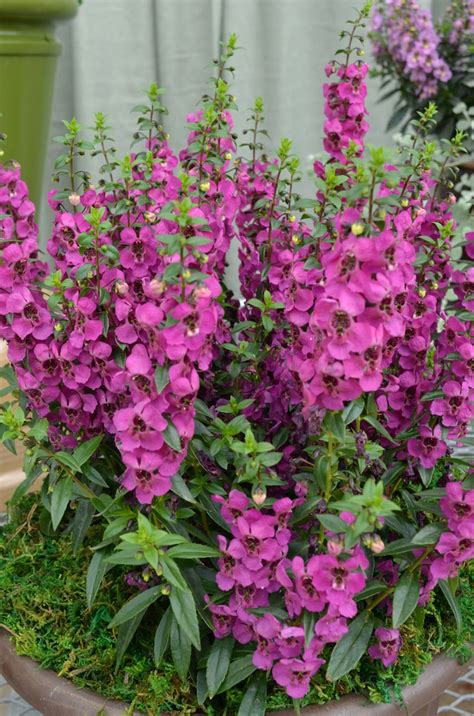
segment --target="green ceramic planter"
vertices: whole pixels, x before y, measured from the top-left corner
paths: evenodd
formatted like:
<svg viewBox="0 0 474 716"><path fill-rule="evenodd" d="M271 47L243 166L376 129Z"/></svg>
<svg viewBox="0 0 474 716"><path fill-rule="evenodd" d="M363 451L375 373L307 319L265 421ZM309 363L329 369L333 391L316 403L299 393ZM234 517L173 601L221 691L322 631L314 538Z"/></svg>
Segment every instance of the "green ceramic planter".
<svg viewBox="0 0 474 716"><path fill-rule="evenodd" d="M54 36L55 23L73 17L77 11L77 0L0 0L0 131L7 135L2 161L13 159L21 163L24 180L28 183L32 200L39 205L44 165L47 147L56 68L61 46Z"/></svg>

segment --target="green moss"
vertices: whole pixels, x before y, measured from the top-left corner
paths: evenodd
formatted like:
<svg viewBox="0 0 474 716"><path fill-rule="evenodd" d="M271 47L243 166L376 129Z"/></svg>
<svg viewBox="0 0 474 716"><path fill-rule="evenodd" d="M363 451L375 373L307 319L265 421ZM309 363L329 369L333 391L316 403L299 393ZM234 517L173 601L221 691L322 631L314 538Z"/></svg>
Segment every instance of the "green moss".
<svg viewBox="0 0 474 716"><path fill-rule="evenodd" d="M116 604L122 604L133 592L125 584L119 567L108 573L93 608L88 610L85 595L85 575L92 551L86 545L74 556L69 536L45 537L39 530L35 498L29 497L23 500L10 524L0 530L0 622L13 632L17 653L31 657L42 665L70 679L79 687L87 687L105 696L130 703L135 710L154 715L163 711L192 714L197 708L193 689L190 685L181 683L170 663L163 663L157 671L153 663L153 612L139 630L117 674L115 674L115 634L108 626ZM434 598L402 627L403 645L398 663L388 669L366 657L362 659L357 668L335 684L326 682L323 669L313 678L311 688L301 705L322 704L352 692L365 693L375 704L400 700L403 686L415 683L425 667L438 652L445 651L464 660L469 658L470 650L464 645L472 640L474 621L472 576L467 568L460 579L460 605L464 621L464 630L458 636L452 614L442 596ZM274 685L269 688L268 710L292 707L292 702L281 688ZM242 697L242 688L236 687L227 693L227 715L236 714ZM224 709L222 703L207 707L207 716L222 716ZM329 658L331 647L327 647L322 657Z"/></svg>

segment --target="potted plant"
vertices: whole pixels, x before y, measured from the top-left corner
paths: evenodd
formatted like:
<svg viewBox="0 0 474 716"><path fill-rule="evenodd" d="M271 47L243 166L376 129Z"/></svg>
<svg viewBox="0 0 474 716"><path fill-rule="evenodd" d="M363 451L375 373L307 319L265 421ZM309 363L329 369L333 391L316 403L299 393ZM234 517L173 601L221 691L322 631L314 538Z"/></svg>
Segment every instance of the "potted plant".
<svg viewBox="0 0 474 716"><path fill-rule="evenodd" d="M1 409L2 437L25 445L25 481L14 498L12 520L0 542L2 593L0 620L13 634L15 650L92 691L71 691L66 681L14 657L6 637L2 641L4 674L14 684L25 668L33 681L23 681L22 694L52 716L68 703L71 714L126 707L98 701L98 695L128 703L128 712L260 715L267 713L354 713L361 693L378 703L369 713L397 713L405 697L412 713L433 713L434 698L460 672L453 659L437 658L422 677L423 668L440 652L468 657L470 584L467 563L474 551L472 466L455 452L472 417L472 304L469 261L454 258L452 245L464 241L471 261L474 233L463 234L452 218L453 197L441 194L446 159L463 151L459 132L440 149L425 139L437 111L431 103L412 127L412 142L403 155L364 146L366 86L360 34L371 7L367 3L343 36L348 43L326 68L324 162L315 163L316 196L306 200L298 194L299 169L287 138L272 159L263 148L263 103L256 100L241 157L231 119L236 104L228 83L236 40L232 35L216 62L216 75L198 110L189 116L190 138L178 157L170 148L159 119L164 111L157 86L150 87L147 103L135 108L139 116L132 153L117 161L105 116L97 114L93 140L83 140L77 121L67 122L57 177L63 186L49 194L56 221L48 246L52 269L39 259L34 211L16 166L0 171L3 244L0 272L0 334L7 340L14 374L11 387L19 401ZM232 238L239 242L241 298L231 295L223 280L226 256ZM94 186L75 167L75 156L84 150L103 155L102 174ZM24 497L25 490L43 476L39 497ZM415 702L403 687L415 681ZM349 694L352 700L319 707Z"/></svg>
<svg viewBox="0 0 474 716"><path fill-rule="evenodd" d="M0 12L0 132L8 136L4 150L6 158L21 162L23 177L30 189L30 193L35 203L39 203L48 137L56 67L61 45L54 37L55 23L73 17L77 10L78 0L2 0Z"/></svg>

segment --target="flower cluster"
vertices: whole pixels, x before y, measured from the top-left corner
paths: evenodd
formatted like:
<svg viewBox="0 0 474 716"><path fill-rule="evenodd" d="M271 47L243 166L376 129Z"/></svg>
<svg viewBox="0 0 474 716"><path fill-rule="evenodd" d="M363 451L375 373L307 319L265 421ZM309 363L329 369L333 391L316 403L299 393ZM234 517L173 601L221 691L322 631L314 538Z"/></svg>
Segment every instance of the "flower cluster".
<svg viewBox="0 0 474 716"><path fill-rule="evenodd" d="M239 643L256 642L252 663L259 669L271 669L274 680L286 689L289 696L300 698L307 693L310 679L325 662L319 655L326 644L337 642L348 631L347 620L357 614L357 607L354 598L364 587L366 582L365 571L370 564L359 546L346 555L334 554L314 555L305 562L301 556L287 558L289 541L293 538L288 522L298 502L285 497L274 502L269 514L250 506L250 500L241 492L233 489L227 499L216 498L221 504L221 514L231 526L232 538L228 544L223 536L218 537L221 555L216 579L218 587L225 592L232 591L228 604L210 604L216 635L220 638L231 633ZM271 593L282 592L288 616L284 623L269 612L260 617L251 610L269 607ZM305 634L302 619L304 613L317 614L310 638Z"/></svg>
<svg viewBox="0 0 474 716"><path fill-rule="evenodd" d="M366 119L367 111L365 105L367 90L364 80L368 71L368 65L361 62L338 66L333 63L328 64L325 69L327 77L336 76L336 80L322 85L325 99L325 110L326 121L324 125L324 148L329 155L338 161L345 162L346 158L344 151L352 141L357 146L359 155L363 148L363 141L369 127Z"/></svg>
<svg viewBox="0 0 474 716"><path fill-rule="evenodd" d="M262 142L263 102L257 98L246 133L249 156L240 156L232 116L236 103L226 80L236 38L223 47L211 93L204 95L199 109L187 117L189 133L185 148L174 154L163 129L158 88L151 86L148 106L141 105L133 152L117 162L103 115L97 115L93 143L82 141L77 121L68 122L56 178L67 186L49 194L55 222L47 246L50 264L41 261L33 207L17 164L0 168L0 337L6 340L12 368L0 373L22 397L20 406L1 403L0 438L25 442L28 486L43 475L43 522L52 531L64 525L77 544L91 522L104 533L94 555L94 582L110 563L125 566L125 584L137 591L112 626L131 614L135 628L147 603L158 618L155 657L168 649L184 682L188 667L219 713L227 708L222 684L238 658L260 673L249 675L250 698L269 672L290 698L301 699L321 677L334 682L356 667L360 657L371 673L394 664L409 632L420 627L412 612L436 605L438 593L459 620L453 579L474 552L472 468L458 448L465 442L474 411L473 276L474 232L464 237L452 214L456 198L443 188L462 147L462 132L444 143L442 158L428 137L436 109L430 103L397 154L363 145L368 126L365 106L367 66L358 47L370 6L368 2L348 33L344 61L326 67L324 143L327 159L314 164L315 191L309 200L298 195L299 166L288 139L282 139L275 157L268 155ZM431 64L426 73L438 82L442 68L430 54L437 41L424 14L414 29L404 27L403 13L416 11L414 2L387 2L392 35L400 22L400 52L416 53L418 41ZM233 295L223 279L230 242L238 243L240 295ZM104 161L97 184L75 168L75 161L89 150Z"/></svg>
<svg viewBox="0 0 474 716"><path fill-rule="evenodd" d="M373 29L377 38L374 44L374 51L376 59L381 62L386 55L399 68L399 72L405 75L412 84L417 96L423 101L438 94L440 84L446 83L452 76L451 70L438 51L440 40L429 13L421 9L416 0L387 0L376 5L373 16Z"/></svg>
<svg viewBox="0 0 474 716"><path fill-rule="evenodd" d="M126 182L143 182L145 166L130 159L129 179L109 193L89 187L68 212L56 198L49 201L55 213L54 229L47 248L57 271L47 280L45 265L37 261L37 227L33 221L34 206L28 198L25 184L19 178L19 169L2 170L0 208L7 212L1 222L3 258L1 293L2 337L9 341L9 357L15 367L20 386L39 415L49 420L51 442L58 448L72 449L81 440L105 432L114 436L125 466L121 484L145 504L168 492L194 431L193 405L199 386L198 370L207 370L213 357L214 342L227 336L217 299L222 291L218 280L231 237L230 223L236 204L232 199L233 184L225 178L225 164L206 189L206 203L188 197L198 179L196 169L190 169L186 188L174 172L178 161L165 142L154 143L148 195L139 189L129 192ZM119 192L130 194L129 208L118 214L115 209ZM166 219L158 217L163 206L173 201L176 208ZM158 365L162 378L155 380ZM43 285L51 296L44 295Z"/></svg>

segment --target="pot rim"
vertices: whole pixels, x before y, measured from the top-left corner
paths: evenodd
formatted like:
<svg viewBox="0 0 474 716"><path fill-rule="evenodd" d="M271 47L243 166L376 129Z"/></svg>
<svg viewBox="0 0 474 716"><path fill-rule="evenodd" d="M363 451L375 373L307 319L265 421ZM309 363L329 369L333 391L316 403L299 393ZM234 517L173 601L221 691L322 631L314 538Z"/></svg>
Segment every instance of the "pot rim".
<svg viewBox="0 0 474 716"><path fill-rule="evenodd" d="M59 676L51 670L43 670L31 658L17 655L13 644L7 631L0 627L0 672L11 686L34 707L42 710L50 716L62 716L67 706L69 716L95 716L102 707L108 716L123 716L130 705L122 702L107 699L87 689L81 689L65 678ZM462 665L454 659L442 654L435 657L422 673L416 684L403 689L404 700L408 709L407 713L413 714L434 700L462 675L467 671L472 661ZM400 713L398 704L371 704L361 695L353 694L320 706L309 706L302 709L302 715L311 716L376 716L393 716ZM294 716L293 710L267 712L275 716ZM131 716L142 716L137 711Z"/></svg>
<svg viewBox="0 0 474 716"><path fill-rule="evenodd" d="M4 19L32 21L43 22L65 20L71 18L77 13L78 7L78 0L2 0L0 8L0 21Z"/></svg>

